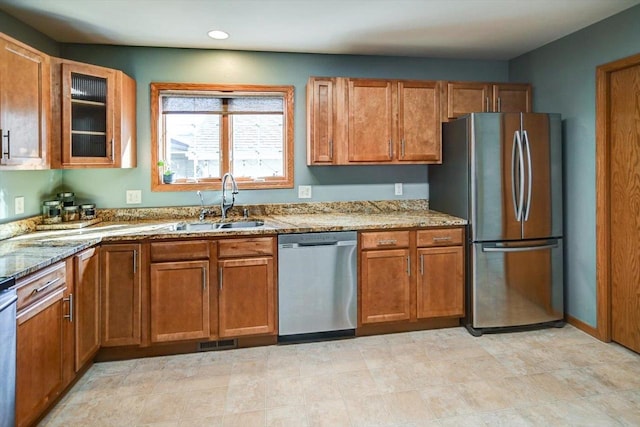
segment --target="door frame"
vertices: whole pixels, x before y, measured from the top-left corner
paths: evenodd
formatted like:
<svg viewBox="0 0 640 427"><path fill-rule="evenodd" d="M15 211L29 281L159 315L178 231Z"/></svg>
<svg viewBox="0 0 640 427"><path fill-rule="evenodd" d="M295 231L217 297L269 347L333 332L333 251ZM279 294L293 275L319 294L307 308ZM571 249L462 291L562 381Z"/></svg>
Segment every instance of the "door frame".
<svg viewBox="0 0 640 427"><path fill-rule="evenodd" d="M613 72L634 66L640 65L640 54L631 56L601 65L596 68L596 277L597 325L596 330L598 338L607 342L611 341L612 331L611 287L610 230L610 223L611 219L610 204L611 200L609 192L611 177L611 170L610 165L611 159L610 128L609 116L610 108L610 77Z"/></svg>

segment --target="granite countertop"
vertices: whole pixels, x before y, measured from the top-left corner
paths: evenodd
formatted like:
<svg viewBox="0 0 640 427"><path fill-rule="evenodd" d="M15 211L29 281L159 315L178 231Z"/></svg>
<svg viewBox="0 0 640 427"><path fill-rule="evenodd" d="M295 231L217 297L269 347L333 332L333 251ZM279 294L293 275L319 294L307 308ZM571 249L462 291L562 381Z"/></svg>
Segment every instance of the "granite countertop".
<svg viewBox="0 0 640 427"><path fill-rule="evenodd" d="M288 205L275 205L253 206L251 218L264 221L264 226L255 228L239 228L220 230L194 231L180 231L176 226L183 222L197 222L197 208L165 208L106 210L102 212L103 221L95 225L79 229L29 232L0 241L0 276L10 276L20 278L99 243L204 237L220 237L246 235L271 235L294 233L349 230L353 231L466 225L465 220L428 209L427 203L415 203L405 207L404 203L378 202L344 203L314 205L312 209ZM215 216L207 222L220 222L220 216ZM233 217L229 220L242 220L242 217Z"/></svg>

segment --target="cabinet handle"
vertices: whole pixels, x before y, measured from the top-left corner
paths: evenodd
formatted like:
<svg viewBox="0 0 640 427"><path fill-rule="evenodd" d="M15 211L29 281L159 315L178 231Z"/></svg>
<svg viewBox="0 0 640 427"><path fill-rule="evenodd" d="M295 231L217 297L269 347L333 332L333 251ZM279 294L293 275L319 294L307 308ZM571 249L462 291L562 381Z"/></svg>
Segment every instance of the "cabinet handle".
<svg viewBox="0 0 640 427"><path fill-rule="evenodd" d="M0 160L2 160L4 156L2 140L2 138L0 138ZM3 133L3 131L1 127L0 129L0 135L4 134Z"/></svg>
<svg viewBox="0 0 640 427"><path fill-rule="evenodd" d="M219 290L222 291L223 287L223 267L220 267L219 270Z"/></svg>
<svg viewBox="0 0 640 427"><path fill-rule="evenodd" d="M111 143L111 160L113 161L115 157L115 150L114 145L114 141L112 138Z"/></svg>
<svg viewBox="0 0 640 427"><path fill-rule="evenodd" d="M450 236L445 236L441 237L433 237L432 240L434 242L451 241L452 239L452 237Z"/></svg>
<svg viewBox="0 0 640 427"><path fill-rule="evenodd" d="M405 156L405 141L403 137L401 140L401 158L404 158Z"/></svg>
<svg viewBox="0 0 640 427"><path fill-rule="evenodd" d="M202 279L203 289L206 289L206 281L207 269L205 268L203 268L202 275Z"/></svg>
<svg viewBox="0 0 640 427"><path fill-rule="evenodd" d="M56 279L51 280L44 285L32 291L32 294L36 294L41 292L45 290L52 285L56 283L60 280L60 278L56 278Z"/></svg>
<svg viewBox="0 0 640 427"><path fill-rule="evenodd" d="M63 302L64 301L69 303L69 314L67 315L63 315L63 318L68 319L70 323L73 323L73 312L74 314L73 307L73 294L70 294L68 298L63 298Z"/></svg>
<svg viewBox="0 0 640 427"><path fill-rule="evenodd" d="M491 111L489 109L490 104L489 103L489 97L487 97L489 96L485 97L485 111L487 112Z"/></svg>
<svg viewBox="0 0 640 427"><path fill-rule="evenodd" d="M420 273L422 277L424 274L424 254L421 254L420 257Z"/></svg>
<svg viewBox="0 0 640 427"><path fill-rule="evenodd" d="M7 130L7 132L5 136L3 133L2 137L7 139L6 152L3 153L3 156L6 155L8 160L9 158L10 160L10 130Z"/></svg>
<svg viewBox="0 0 640 427"><path fill-rule="evenodd" d="M501 99L502 98L498 97L497 102L497 112L501 112Z"/></svg>
<svg viewBox="0 0 640 427"><path fill-rule="evenodd" d="M331 139L329 139L329 159L332 160L333 158L333 140Z"/></svg>
<svg viewBox="0 0 640 427"><path fill-rule="evenodd" d="M137 250L133 250L133 272L134 274L137 273Z"/></svg>
<svg viewBox="0 0 640 427"><path fill-rule="evenodd" d="M387 239L385 240L378 240L377 242L377 246L390 246L398 244L396 239Z"/></svg>
<svg viewBox="0 0 640 427"><path fill-rule="evenodd" d="M405 257L407 258L407 275L410 276L411 276L410 260L410 256Z"/></svg>
<svg viewBox="0 0 640 427"><path fill-rule="evenodd" d="M389 147L389 157L392 158L393 158L393 152L392 141L390 138L388 143Z"/></svg>

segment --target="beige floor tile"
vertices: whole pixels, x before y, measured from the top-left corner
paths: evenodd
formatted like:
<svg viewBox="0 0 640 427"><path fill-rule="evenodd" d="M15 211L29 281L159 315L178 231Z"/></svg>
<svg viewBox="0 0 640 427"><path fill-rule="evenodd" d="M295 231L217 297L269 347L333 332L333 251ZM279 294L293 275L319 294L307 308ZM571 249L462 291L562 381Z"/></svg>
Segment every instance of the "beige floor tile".
<svg viewBox="0 0 640 427"><path fill-rule="evenodd" d="M484 423L484 425L491 427L538 427L513 408L502 410L503 411L490 412L479 414L481 419Z"/></svg>
<svg viewBox="0 0 640 427"><path fill-rule="evenodd" d="M267 408L266 419L266 423L267 427L308 427L308 423L306 415L306 410L304 405L289 405L285 406Z"/></svg>
<svg viewBox="0 0 640 427"><path fill-rule="evenodd" d="M327 375L317 375L319 376L301 377L301 381L303 389L305 401L308 404L314 402L329 400L334 400L341 397L340 393L340 389L333 376Z"/></svg>
<svg viewBox="0 0 640 427"><path fill-rule="evenodd" d="M215 387L217 388L204 389L194 393L189 391L187 400L185 400L180 418L182 420L215 418L224 415L228 389L227 387Z"/></svg>
<svg viewBox="0 0 640 427"><path fill-rule="evenodd" d="M139 422L142 424L165 422L179 422L183 411L183 407L187 397L177 393L167 393L165 394L153 394L146 396L140 416Z"/></svg>
<svg viewBox="0 0 640 427"><path fill-rule="evenodd" d="M241 413L225 414L223 418L223 427L261 427L266 426L266 414L265 410L254 410L256 411L243 412Z"/></svg>
<svg viewBox="0 0 640 427"><path fill-rule="evenodd" d="M291 405L304 405L304 390L302 381L300 377L285 377L283 378L275 378L267 380L267 408Z"/></svg>
<svg viewBox="0 0 640 427"><path fill-rule="evenodd" d="M180 427L221 427L223 424L223 416L213 416L215 417L210 417L195 419L181 420L179 424Z"/></svg>
<svg viewBox="0 0 640 427"><path fill-rule="evenodd" d="M640 390L628 391L606 394L600 394L586 398L585 400L612 418L616 420L625 426L640 426Z"/></svg>
<svg viewBox="0 0 640 427"><path fill-rule="evenodd" d="M384 399L386 403L386 407L390 414L392 420L399 424L406 423L417 423L430 420L434 420L436 416L432 411L428 404L422 399L421 395L417 390L394 393L389 393L384 395Z"/></svg>
<svg viewBox="0 0 640 427"><path fill-rule="evenodd" d="M541 405L518 408L516 410L523 418L537 426L589 426L598 427L619 426L620 424L586 400L578 400L574 401L563 401Z"/></svg>
<svg viewBox="0 0 640 427"><path fill-rule="evenodd" d="M445 418L468 414L473 411L469 404L465 400L460 393L455 385L444 385L440 386L430 386L427 388L419 390L420 395L426 406L435 418Z"/></svg>
<svg viewBox="0 0 640 427"><path fill-rule="evenodd" d="M511 399L506 394L502 393L500 388L494 383L486 380L475 381L457 384L456 389L469 406L475 411L494 411L504 409L510 407Z"/></svg>
<svg viewBox="0 0 640 427"><path fill-rule="evenodd" d="M364 370L360 371L352 371L333 375L333 380L338 388L343 399L354 398L358 398L371 395L378 394L377 386L369 370Z"/></svg>
<svg viewBox="0 0 640 427"><path fill-rule="evenodd" d="M410 370L396 365L392 365L386 368L374 369L370 369L371 376L376 384L378 391L382 393L398 392L412 390L416 389L415 381L415 377Z"/></svg>
<svg viewBox="0 0 640 427"><path fill-rule="evenodd" d="M344 400L352 427L358 427L391 426L397 423L386 404L385 396L379 394L355 399L352 398Z"/></svg>
<svg viewBox="0 0 640 427"><path fill-rule="evenodd" d="M602 364L593 366L585 369L594 376L612 390L627 390L640 388L640 361L628 362L609 364Z"/></svg>
<svg viewBox="0 0 640 427"><path fill-rule="evenodd" d="M306 405L306 415L309 427L347 427L351 425L346 405L343 399L337 399L333 400L329 400L314 402Z"/></svg>
<svg viewBox="0 0 640 427"><path fill-rule="evenodd" d="M225 413L236 413L256 411L260 410L263 411L266 409L266 391L267 387L265 378L241 385L233 385L228 387L225 409Z"/></svg>

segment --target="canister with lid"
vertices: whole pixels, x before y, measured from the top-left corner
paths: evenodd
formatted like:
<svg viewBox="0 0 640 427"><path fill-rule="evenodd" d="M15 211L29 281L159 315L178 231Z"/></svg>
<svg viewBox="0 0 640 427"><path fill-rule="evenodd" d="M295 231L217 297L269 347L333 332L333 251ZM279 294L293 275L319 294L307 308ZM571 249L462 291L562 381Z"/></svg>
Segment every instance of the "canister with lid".
<svg viewBox="0 0 640 427"><path fill-rule="evenodd" d="M42 204L42 212L43 224L54 224L62 222L61 211L61 202L58 200L51 200L49 201L44 201Z"/></svg>
<svg viewBox="0 0 640 427"><path fill-rule="evenodd" d="M64 207L69 206L73 206L75 203L75 194L72 192L62 192L57 194L58 199L60 200L63 206Z"/></svg>
<svg viewBox="0 0 640 427"><path fill-rule="evenodd" d="M79 218L79 207L77 206L65 206L62 208L63 214L63 221L66 222L73 221L77 221Z"/></svg>
<svg viewBox="0 0 640 427"><path fill-rule="evenodd" d="M80 206L80 219L83 220L91 220L96 218L95 204L83 204L81 205Z"/></svg>

